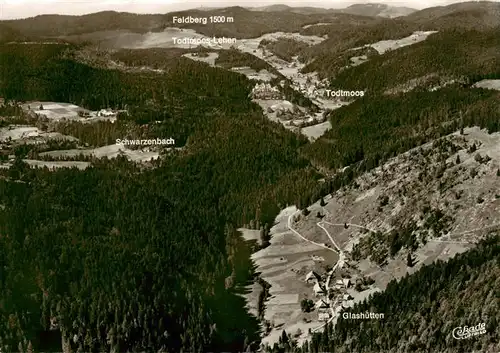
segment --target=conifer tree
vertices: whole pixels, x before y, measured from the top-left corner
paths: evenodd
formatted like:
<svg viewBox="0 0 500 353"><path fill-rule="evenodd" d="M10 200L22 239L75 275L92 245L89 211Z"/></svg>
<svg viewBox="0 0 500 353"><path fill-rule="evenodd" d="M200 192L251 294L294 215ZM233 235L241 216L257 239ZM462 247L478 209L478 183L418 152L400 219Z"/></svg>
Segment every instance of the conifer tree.
<svg viewBox="0 0 500 353"><path fill-rule="evenodd" d="M414 261L410 252L407 255L407 265L408 267L412 267L414 266L414 262L412 261Z"/></svg>

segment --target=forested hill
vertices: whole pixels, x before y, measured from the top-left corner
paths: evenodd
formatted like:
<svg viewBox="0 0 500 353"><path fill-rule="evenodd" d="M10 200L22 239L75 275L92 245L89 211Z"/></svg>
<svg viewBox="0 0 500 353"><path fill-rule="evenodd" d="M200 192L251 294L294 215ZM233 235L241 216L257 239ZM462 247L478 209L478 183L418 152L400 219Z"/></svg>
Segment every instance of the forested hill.
<svg viewBox="0 0 500 353"><path fill-rule="evenodd" d="M8 42L16 40L23 40L26 38L20 32L6 25L2 24L0 24L0 43L4 42Z"/></svg>
<svg viewBox="0 0 500 353"><path fill-rule="evenodd" d="M316 164L329 168L336 169L354 165L356 170L361 171L370 170L386 160L419 145L467 126L478 126L488 129L490 133L499 131L500 112L497 107L500 95L497 91L462 87L456 85L440 89L439 92L415 91L395 96L383 95L364 98L332 112L330 116L333 128L313 143L303 147L304 153Z"/></svg>
<svg viewBox="0 0 500 353"><path fill-rule="evenodd" d="M411 8L405 7L391 6L386 4L380 3L371 3L366 4L354 4L349 6L341 11L346 13L357 14L367 16L374 16L389 17L389 18L405 16L418 11L418 10Z"/></svg>
<svg viewBox="0 0 500 353"><path fill-rule="evenodd" d="M219 112L251 112L258 108L247 99L251 84L245 77L217 68L208 68L203 64L184 58L175 59L166 74L150 73L132 73L96 68L83 64L72 59L71 52L77 48L64 45L22 45L12 44L0 46L0 96L10 99L23 100L39 100L69 102L91 109L99 109L106 107L121 109L129 107L132 112L131 118L143 123L159 120L164 121L164 128L172 134L182 146L199 123L206 120L210 113Z"/></svg>
<svg viewBox="0 0 500 353"><path fill-rule="evenodd" d="M156 32L161 31L167 27L190 28L209 36L221 36L241 38L254 38L266 33L281 31L286 32L299 32L303 26L323 21L332 21L346 23L354 21L375 22L376 20L368 17L349 14L338 14L330 13L309 15L290 12L260 12L252 11L239 7L229 7L212 11L190 10L160 14L145 15L111 11L106 11L80 16L54 15L43 15L25 19L16 20L0 21L0 24L25 36L48 38L76 35L104 31L128 31L136 33ZM186 16L197 17L222 16L232 17L234 21L224 23L192 24L174 23L173 18L177 17L181 18Z"/></svg>
<svg viewBox="0 0 500 353"><path fill-rule="evenodd" d="M485 78L500 78L500 27L491 30L483 31L457 29L440 32L432 35L422 42L381 55L375 55L367 63L336 73L331 83L332 87L346 89L361 89L366 91L370 94L409 90L419 87L429 88L436 87L452 82L470 84ZM327 65L324 61L321 65Z"/></svg>
<svg viewBox="0 0 500 353"><path fill-rule="evenodd" d="M155 15L147 15L128 13L121 13L113 11L104 11L91 14L79 16L61 15L42 15L25 19L17 20L9 20L0 22L2 24L16 30L25 35L43 37L55 37L67 35L72 35L88 33L99 31L120 30L128 30L139 33L143 33L160 28L165 19L164 15L159 14Z"/></svg>
<svg viewBox="0 0 500 353"><path fill-rule="evenodd" d="M379 55L373 48L364 48L365 52L354 53L351 48L357 48L384 40L396 40L409 36L420 28L413 22L397 19L371 25L355 26L329 32L328 26L319 26L310 28L328 33L330 38L317 45L300 51L301 60L308 63L304 68L304 72L318 72L322 77L334 78L333 84L336 86L364 88L370 90L390 89L397 85L406 85L410 79L427 80L441 76L446 79L466 77L473 73L481 73L485 71L498 72L500 27L478 29L452 28L439 31L439 26L426 28L440 32L431 35L424 41ZM361 65L345 69L353 56L369 54L370 60Z"/></svg>
<svg viewBox="0 0 500 353"><path fill-rule="evenodd" d="M61 339L47 347L47 338L54 334L49 328L59 328L66 339L77 337L71 346L87 351L141 351L167 349L171 351L241 351L258 338L257 322L244 311L244 300L234 295L226 279L230 279L235 285L248 279L249 264L242 267L238 251L238 236L231 224L242 224L258 217L263 224L272 220L278 208L277 201L294 203L306 186L314 187L314 175L306 172L294 155L293 146L287 145L283 133L269 134L265 120L250 116L233 120L228 116L220 119L213 128L224 132L227 138L212 136L208 148L185 157L175 156L166 160L163 166L151 172L141 172L122 160L83 171L65 170L56 172L34 171L23 165L13 167L6 176L23 182L0 180L0 202L2 206L0 228L1 297L2 301L0 334L3 350L12 351L22 343L24 351L30 342L37 351L61 351Z"/></svg>
<svg viewBox="0 0 500 353"><path fill-rule="evenodd" d="M464 28L471 29L490 29L500 25L500 3L491 1L468 1L464 2L459 2L446 6L431 7L413 13L404 18L405 20L419 24L421 28L428 29L432 27L442 29Z"/></svg>
<svg viewBox="0 0 500 353"><path fill-rule="evenodd" d="M384 318L379 320L358 320L340 319L335 327L328 325L324 332L315 334L310 342L298 348L292 348L288 336L284 335L280 345L268 351L277 352L326 352L345 353L349 352L368 353L385 352L389 353L410 352L414 353L435 352L446 353L467 352L498 353L500 332L498 321L500 314L498 302L500 267L500 234L493 234L489 239L483 242L477 247L446 262L439 261L431 265L425 266L410 276L406 276L399 282L392 281L384 292L375 294L369 299L354 306L349 312L356 313L374 312L384 314ZM481 323L486 323L486 333L469 339L457 340L451 335L454 327L475 326Z"/></svg>

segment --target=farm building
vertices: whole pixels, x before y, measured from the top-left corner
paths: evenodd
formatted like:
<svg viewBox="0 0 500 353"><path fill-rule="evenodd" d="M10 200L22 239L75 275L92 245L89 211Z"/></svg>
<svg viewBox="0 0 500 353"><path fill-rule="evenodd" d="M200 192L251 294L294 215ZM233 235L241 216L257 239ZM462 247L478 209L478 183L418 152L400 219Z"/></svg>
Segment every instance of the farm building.
<svg viewBox="0 0 500 353"><path fill-rule="evenodd" d="M343 300L347 301L353 299L353 297L349 294L344 294L343 296Z"/></svg>
<svg viewBox="0 0 500 353"><path fill-rule="evenodd" d="M318 309L324 308L328 308L330 306L322 299L318 300L315 304L315 308Z"/></svg>
<svg viewBox="0 0 500 353"><path fill-rule="evenodd" d="M324 295L325 293L325 289L318 283L316 283L313 288L315 294L318 295Z"/></svg>
<svg viewBox="0 0 500 353"><path fill-rule="evenodd" d="M321 279L321 277L316 272L312 271L310 271L306 276L305 281L307 282L312 279L316 279L318 281L322 280Z"/></svg>
<svg viewBox="0 0 500 353"><path fill-rule="evenodd" d="M116 113L110 110L106 109L102 109L98 112L98 116L101 117L108 117L116 115Z"/></svg>
<svg viewBox="0 0 500 353"><path fill-rule="evenodd" d="M330 318L330 314L327 312L323 312L318 314L318 320L321 321L328 321Z"/></svg>

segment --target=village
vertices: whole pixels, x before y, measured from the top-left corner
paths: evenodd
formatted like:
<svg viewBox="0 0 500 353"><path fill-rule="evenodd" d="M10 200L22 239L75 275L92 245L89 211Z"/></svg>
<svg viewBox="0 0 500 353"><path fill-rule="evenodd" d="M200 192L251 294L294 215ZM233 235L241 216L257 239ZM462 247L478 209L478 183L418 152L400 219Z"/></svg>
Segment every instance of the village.
<svg viewBox="0 0 500 353"><path fill-rule="evenodd" d="M63 133L56 126L69 123L94 124L100 122L107 122L114 124L117 120L120 113L126 113L126 110L102 109L95 111L89 110L73 104L65 103L34 101L22 103L0 99L0 105L9 106L13 109L22 109L24 116L16 118L4 118L5 124L0 127L0 168L6 169L12 166L18 155L22 157L23 162L34 168L41 168L46 167L51 170L75 167L81 169L89 167L93 158L115 158L119 156L123 156L132 161L140 163L148 163L159 158L160 152L157 146L128 146L116 143L93 147L70 134Z"/></svg>
<svg viewBox="0 0 500 353"><path fill-rule="evenodd" d="M370 292L375 288L370 288L375 282L371 277L362 275L360 271L356 268L355 262L350 259L349 252L345 251L344 245L347 238L352 240L354 237L354 233L350 232L348 223L341 225L323 221L325 215L324 211L318 211L315 217L321 219L316 224L327 236L330 241L322 244L310 241L317 245L321 245L338 254L338 259L334 265L325 264L325 259L321 257L314 258L320 265L309 271L305 276L304 281L309 288L312 284L313 297L305 294L301 302L301 310L306 313L311 312L316 313L318 322L335 322L338 318L341 311L348 308L353 307L356 302L366 296L361 293L365 291ZM296 214L290 218L290 230L301 237L303 236L295 230L294 225L302 223L306 220L301 220L305 216ZM334 229L342 230L340 240L344 240L339 245L326 227L335 225ZM321 325L312 329L313 333L325 325ZM360 231L359 226L355 231Z"/></svg>
<svg viewBox="0 0 500 353"><path fill-rule="evenodd" d="M333 220L325 207L318 202L308 207L306 215L295 207L288 207L280 213L270 231L273 235L269 246L254 253L252 257L259 269L259 276L269 285L263 320L263 342L273 344L284 330L295 338L299 344L308 338L310 334L322 329L328 323L336 323L342 310L352 307L380 289L370 275L371 271L359 269L357 262L351 259L349 244L366 233L366 229L345 224L337 224L328 222ZM249 311L258 315L257 299L261 290L260 285L255 284L247 297ZM244 238L251 241L254 230L241 229ZM375 274L379 269L373 269Z"/></svg>
<svg viewBox="0 0 500 353"><path fill-rule="evenodd" d="M296 132L300 132L308 135L302 128L318 125L324 123L328 123L327 112L320 107L319 111L313 112L306 108L292 103L286 99L280 89L265 82L256 84L251 93L251 99L262 107L265 114L270 120L281 123L286 128ZM318 101L320 94L318 90L310 88L305 88L300 91L306 96L308 95ZM279 86L284 87L286 81L281 81ZM339 107L339 104L334 107Z"/></svg>

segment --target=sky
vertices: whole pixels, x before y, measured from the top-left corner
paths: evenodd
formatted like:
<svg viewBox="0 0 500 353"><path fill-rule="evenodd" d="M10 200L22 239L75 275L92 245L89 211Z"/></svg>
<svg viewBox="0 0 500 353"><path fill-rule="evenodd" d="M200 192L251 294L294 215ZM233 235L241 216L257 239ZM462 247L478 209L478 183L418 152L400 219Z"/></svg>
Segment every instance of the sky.
<svg viewBox="0 0 500 353"><path fill-rule="evenodd" d="M215 0L94 0L0 0L0 19L10 19L31 17L42 14L59 14L78 15L108 10L138 13L163 13L200 7L200 6L209 7L241 6L248 7L262 6L274 4L286 4L292 6L314 6L326 8L342 8L355 3L368 3L372 2L388 4L398 6L406 6L420 9L428 7L446 5L460 0L362 0L358 1L348 0L231 0L224 1Z"/></svg>

